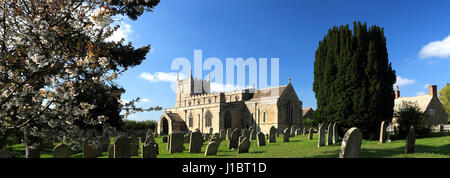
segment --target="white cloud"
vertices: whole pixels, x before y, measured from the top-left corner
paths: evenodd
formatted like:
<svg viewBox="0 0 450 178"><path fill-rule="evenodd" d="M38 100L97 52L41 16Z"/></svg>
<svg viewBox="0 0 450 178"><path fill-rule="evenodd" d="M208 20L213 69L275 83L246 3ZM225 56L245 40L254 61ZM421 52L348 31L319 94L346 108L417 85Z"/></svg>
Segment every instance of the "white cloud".
<svg viewBox="0 0 450 178"><path fill-rule="evenodd" d="M141 102L146 103L150 102L151 101L147 98L143 98L142 97Z"/></svg>
<svg viewBox="0 0 450 178"><path fill-rule="evenodd" d="M162 82L160 81L167 82L175 82L177 79L177 73L173 73L157 72L153 74L147 73L148 72L144 72L138 77L147 80L151 82Z"/></svg>
<svg viewBox="0 0 450 178"><path fill-rule="evenodd" d="M396 80L398 81L393 85L396 86L404 86L408 85L413 84L417 81L412 79L402 78L401 76L397 76Z"/></svg>
<svg viewBox="0 0 450 178"><path fill-rule="evenodd" d="M115 31L108 39L106 39L107 42L111 42L112 41L117 42L121 40L121 39L125 39L125 41L129 41L128 40L129 35L131 35L133 31L132 32L132 27L131 25L126 23L122 21L119 25L120 25L120 28Z"/></svg>
<svg viewBox="0 0 450 178"><path fill-rule="evenodd" d="M424 85L423 88L428 89L431 84L428 84L428 83Z"/></svg>
<svg viewBox="0 0 450 178"><path fill-rule="evenodd" d="M423 59L429 58L433 57L446 58L450 56L450 35L445 38L445 39L441 41L437 41L431 42L424 46L419 53L419 57Z"/></svg>
<svg viewBox="0 0 450 178"><path fill-rule="evenodd" d="M422 92L417 92L416 95L417 96L427 95L425 92L421 91Z"/></svg>

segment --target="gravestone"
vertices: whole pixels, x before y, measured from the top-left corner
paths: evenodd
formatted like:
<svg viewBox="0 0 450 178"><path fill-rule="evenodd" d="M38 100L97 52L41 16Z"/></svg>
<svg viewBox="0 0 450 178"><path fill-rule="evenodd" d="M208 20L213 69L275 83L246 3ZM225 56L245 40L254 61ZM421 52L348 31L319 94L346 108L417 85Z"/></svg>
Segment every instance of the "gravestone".
<svg viewBox="0 0 450 178"><path fill-rule="evenodd" d="M310 128L309 131L309 135L308 140L312 140L313 138L313 133L314 135L313 130L313 128Z"/></svg>
<svg viewBox="0 0 450 178"><path fill-rule="evenodd" d="M229 140L231 137L231 135L233 131L231 128L228 128L226 131L226 135L227 135L226 139Z"/></svg>
<svg viewBox="0 0 450 178"><path fill-rule="evenodd" d="M246 138L250 139L250 131L248 129L244 129L242 133L242 137L243 136Z"/></svg>
<svg viewBox="0 0 450 178"><path fill-rule="evenodd" d="M164 136L162 139L163 144L164 143L168 143L168 137Z"/></svg>
<svg viewBox="0 0 450 178"><path fill-rule="evenodd" d="M304 135L308 135L306 133L306 128L303 128L302 130L302 134Z"/></svg>
<svg viewBox="0 0 450 178"><path fill-rule="evenodd" d="M238 153L237 151L238 155L240 153L247 153L249 152L250 142L248 138L242 136L243 139L240 142L238 146Z"/></svg>
<svg viewBox="0 0 450 178"><path fill-rule="evenodd" d="M11 151L5 150L0 150L0 158L12 158L12 157L13 153L12 155Z"/></svg>
<svg viewBox="0 0 450 178"><path fill-rule="evenodd" d="M40 151L38 147L36 146L26 146L26 153L25 157L28 158L40 158Z"/></svg>
<svg viewBox="0 0 450 178"><path fill-rule="evenodd" d="M99 139L100 145L100 151L102 152L106 152L108 149L110 145L110 140L108 136L106 135L99 138L101 139Z"/></svg>
<svg viewBox="0 0 450 178"><path fill-rule="evenodd" d="M252 129L250 132L250 140L256 140L256 133L255 129Z"/></svg>
<svg viewBox="0 0 450 178"><path fill-rule="evenodd" d="M333 130L331 122L328 126L327 133L327 143L325 144L329 145L333 145Z"/></svg>
<svg viewBox="0 0 450 178"><path fill-rule="evenodd" d="M204 155L207 156L212 155L216 155L219 147L220 145L220 141L211 141L213 142L209 142L206 148L205 153Z"/></svg>
<svg viewBox="0 0 450 178"><path fill-rule="evenodd" d="M108 158L114 158L114 145L110 145L108 149Z"/></svg>
<svg viewBox="0 0 450 178"><path fill-rule="evenodd" d="M283 142L289 142L290 133L289 132L289 128L286 128L283 133Z"/></svg>
<svg viewBox="0 0 450 178"><path fill-rule="evenodd" d="M221 138L217 136L213 136L209 141L210 142L215 141L220 142L223 140Z"/></svg>
<svg viewBox="0 0 450 178"><path fill-rule="evenodd" d="M213 128L210 128L209 130L209 134L212 135L213 133Z"/></svg>
<svg viewBox="0 0 450 178"><path fill-rule="evenodd" d="M265 146L265 137L263 133L262 132L258 132L257 136L257 140L258 146Z"/></svg>
<svg viewBox="0 0 450 178"><path fill-rule="evenodd" d="M415 143L416 138L415 134L415 130L413 126L411 126L408 133L406 141L406 145L405 152L406 154L413 153L414 153Z"/></svg>
<svg viewBox="0 0 450 178"><path fill-rule="evenodd" d="M114 146L114 158L130 158L130 142L128 138L129 137L123 136L119 136L119 137L115 139Z"/></svg>
<svg viewBox="0 0 450 178"><path fill-rule="evenodd" d="M98 151L91 145L87 143L86 142L83 146L83 158L97 158L98 155Z"/></svg>
<svg viewBox="0 0 450 178"><path fill-rule="evenodd" d="M276 142L277 132L275 127L273 126L272 126L269 131L269 143L274 143Z"/></svg>
<svg viewBox="0 0 450 178"><path fill-rule="evenodd" d="M184 136L184 143L190 143L190 133L188 133L188 134Z"/></svg>
<svg viewBox="0 0 450 178"><path fill-rule="evenodd" d="M230 137L229 142L228 149L237 149L238 147L238 140L239 135L237 130L235 130L232 132L231 139Z"/></svg>
<svg viewBox="0 0 450 178"><path fill-rule="evenodd" d="M302 134L302 129L298 128L297 130L296 128L295 135L296 136L301 136Z"/></svg>
<svg viewBox="0 0 450 178"><path fill-rule="evenodd" d="M153 135L148 135L146 138L145 142L143 143L146 145L148 145L156 143L154 138Z"/></svg>
<svg viewBox="0 0 450 178"><path fill-rule="evenodd" d="M339 137L336 125L336 121L333 125L333 144L335 144L339 141Z"/></svg>
<svg viewBox="0 0 450 178"><path fill-rule="evenodd" d="M70 158L71 156L71 152L70 148L66 145L62 143L60 144L58 144L53 150L53 158Z"/></svg>
<svg viewBox="0 0 450 178"><path fill-rule="evenodd" d="M339 158L358 158L359 156L362 140L362 134L358 128L354 127L347 131L342 141L341 146L340 152L339 154Z"/></svg>
<svg viewBox="0 0 450 178"><path fill-rule="evenodd" d="M129 152L130 156L138 156L139 152L139 140L136 136L132 135L133 136L129 137L130 144L129 148L130 154Z"/></svg>
<svg viewBox="0 0 450 178"><path fill-rule="evenodd" d="M169 152L171 154L181 152L185 151L184 150L184 134L182 133L171 133L169 137L169 145L170 143Z"/></svg>
<svg viewBox="0 0 450 178"><path fill-rule="evenodd" d="M290 137L294 137L295 135L296 129L295 125L292 125L290 128Z"/></svg>
<svg viewBox="0 0 450 178"><path fill-rule="evenodd" d="M386 133L387 123L384 121L382 121L380 128L379 143L380 144L381 144L385 143L386 139L386 135L387 137Z"/></svg>
<svg viewBox="0 0 450 178"><path fill-rule="evenodd" d="M324 124L320 124L319 126L318 137L318 147L324 146L325 144L325 129L323 125Z"/></svg>
<svg viewBox="0 0 450 178"><path fill-rule="evenodd" d="M144 158L156 158L158 153L158 145L156 144L150 144L148 145L142 145L142 148L141 153L142 153L141 157Z"/></svg>
<svg viewBox="0 0 450 178"><path fill-rule="evenodd" d="M219 133L220 133L220 138L224 140L226 139L226 130L222 129L221 129Z"/></svg>
<svg viewBox="0 0 450 178"><path fill-rule="evenodd" d="M202 143L202 136L201 132L197 131L195 131L190 134L189 151L191 153L199 153L201 151Z"/></svg>

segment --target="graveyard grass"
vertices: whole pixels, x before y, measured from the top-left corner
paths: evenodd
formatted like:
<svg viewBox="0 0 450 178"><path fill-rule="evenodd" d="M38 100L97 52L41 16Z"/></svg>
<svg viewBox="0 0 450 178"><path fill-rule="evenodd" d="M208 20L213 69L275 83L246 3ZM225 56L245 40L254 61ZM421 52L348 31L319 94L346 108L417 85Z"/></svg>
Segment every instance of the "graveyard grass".
<svg viewBox="0 0 450 178"><path fill-rule="evenodd" d="M340 150L340 143L330 146L317 147L318 135L314 134L314 140L308 140L306 135L291 137L289 142L283 143L281 134L276 143L268 143L266 139L266 146L258 147L256 140L252 140L249 153L237 154L235 150L228 150L228 140L221 142L217 155L204 157L204 153L206 148L207 142L204 143L200 153L189 153L189 144L185 144L185 149L183 153L179 153L169 154L167 150L167 144L162 142L162 136L154 139L159 145L159 153L158 158L337 158ZM405 140L395 140L389 143L379 144L378 141L371 141L363 140L360 155L361 158L450 158L450 133L433 133L433 137L425 138L418 138L416 141L415 153L411 154L404 154L405 148ZM23 158L25 153L24 144L12 145L15 158ZM41 152L41 158L53 158L52 149L46 149ZM82 152L72 154L72 158L82 158ZM98 158L107 158L107 152L105 152ZM131 158L140 158L141 151L139 148L139 155ZM111 138L111 145L113 142L113 138Z"/></svg>

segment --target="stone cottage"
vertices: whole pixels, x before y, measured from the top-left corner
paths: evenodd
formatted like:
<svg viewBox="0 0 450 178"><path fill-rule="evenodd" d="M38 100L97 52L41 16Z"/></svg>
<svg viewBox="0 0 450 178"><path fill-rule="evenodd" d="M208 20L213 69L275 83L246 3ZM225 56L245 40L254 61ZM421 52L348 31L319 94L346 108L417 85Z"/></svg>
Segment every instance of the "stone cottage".
<svg viewBox="0 0 450 178"><path fill-rule="evenodd" d="M425 124L433 125L444 124L448 124L448 115L445 110L442 104L437 95L437 85L430 85L429 90L430 91L428 95L417 96L413 97L400 97L400 92L398 86L396 87L395 96L395 100L394 113L400 109L403 103L409 103L417 105L421 112L424 112L428 117ZM393 123L396 123L396 117L393 118Z"/></svg>

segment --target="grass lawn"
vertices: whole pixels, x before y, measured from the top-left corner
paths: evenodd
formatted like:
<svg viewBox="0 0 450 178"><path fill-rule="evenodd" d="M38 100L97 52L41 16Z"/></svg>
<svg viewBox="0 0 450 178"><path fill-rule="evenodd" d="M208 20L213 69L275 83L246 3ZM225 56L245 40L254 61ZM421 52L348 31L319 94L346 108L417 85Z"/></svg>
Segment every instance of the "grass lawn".
<svg viewBox="0 0 450 178"><path fill-rule="evenodd" d="M220 146L217 155L213 156L208 156L208 158L337 158L340 150L340 143L331 146L317 147L317 134L315 134L313 140L308 140L306 136L291 137L289 142L283 144L281 136L277 138L277 143L270 143L266 142L266 146L260 147L257 146L256 140L251 141L250 152L237 155L236 150L228 150L228 141L223 141ZM404 154L405 140L396 140L389 143L382 144L378 144L378 141L368 141L364 140L362 143L360 157L365 158L450 158L450 133L434 133L434 137L426 138L420 138L416 140L415 154ZM188 153L189 144L185 144L185 152L181 153L169 154L167 150L167 144L162 142L162 136L155 139L159 146L159 153L158 158L205 158L204 153L207 142L203 145L201 153ZM24 144L10 146L14 151L14 156L18 158L23 158L25 153ZM52 149L47 149L41 152L41 158L52 158ZM82 158L82 153L73 153L72 158ZM100 158L107 158L107 152L104 152ZM141 156L136 156L132 158L138 158ZM112 144L113 138L110 139Z"/></svg>

